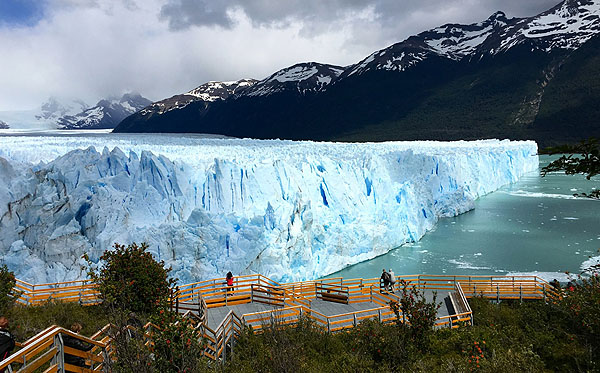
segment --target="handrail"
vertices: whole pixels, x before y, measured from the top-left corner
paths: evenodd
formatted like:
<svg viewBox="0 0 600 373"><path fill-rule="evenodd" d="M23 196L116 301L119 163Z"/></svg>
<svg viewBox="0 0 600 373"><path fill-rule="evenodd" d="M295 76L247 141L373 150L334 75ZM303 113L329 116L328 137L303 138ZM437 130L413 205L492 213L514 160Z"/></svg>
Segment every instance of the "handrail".
<svg viewBox="0 0 600 373"><path fill-rule="evenodd" d="M30 365L42 364L58 354L63 353L65 347L62 343L57 343L56 336L61 335L66 335L75 338L99 348L102 350L106 349L108 342L101 342L72 332L64 328L53 325L46 329L24 343L24 347L0 362L0 371L4 370L12 364L20 364L24 367L20 369L27 371L34 368L25 369ZM88 353L92 361L102 361L95 358L91 358L95 354Z"/></svg>
<svg viewBox="0 0 600 373"><path fill-rule="evenodd" d="M419 287L432 284L439 284L441 289L448 289L458 282L463 288L463 294L467 288L466 297L482 294L491 298L499 298L508 297L511 290L513 297L518 293L523 298L531 298L558 297L559 293L546 281L536 276L521 275L517 276L451 275L407 275L397 277L398 281L404 280ZM90 279L69 281L55 283L33 284L18 279L15 287L21 294L18 300L21 304L32 305L41 304L51 299L69 302L77 301L83 304L96 304L100 302L99 293L95 284ZM379 283L379 278L368 278L346 279L340 277L317 280L280 284L264 276L256 274L239 276L234 280L234 294L240 294L245 291L249 291L252 284L267 286L279 287L296 296L304 298L312 292L318 286L337 286L348 289L352 293ZM205 297L224 297L229 287L225 285L225 279L220 278L181 285L175 297L183 301L192 298L194 293Z"/></svg>

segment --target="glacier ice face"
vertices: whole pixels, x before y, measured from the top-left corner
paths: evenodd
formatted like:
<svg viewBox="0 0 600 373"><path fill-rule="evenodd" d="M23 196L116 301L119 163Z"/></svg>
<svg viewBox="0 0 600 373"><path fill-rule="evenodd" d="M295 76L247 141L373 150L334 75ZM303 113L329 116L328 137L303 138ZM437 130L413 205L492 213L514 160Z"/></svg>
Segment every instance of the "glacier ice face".
<svg viewBox="0 0 600 373"><path fill-rule="evenodd" d="M286 281L317 278L382 254L407 242L416 241L433 228L440 217L457 215L473 208L475 199L538 168L537 145L533 142L515 142L492 140L469 142L400 142L361 144L223 139L204 139L196 136L116 135L55 137L0 137L0 251L4 263L22 279L38 283L83 278L81 255L86 252L94 261L114 243L148 242L153 255L173 267L173 275L185 282L221 276L228 271L239 274L258 272L277 280Z"/></svg>

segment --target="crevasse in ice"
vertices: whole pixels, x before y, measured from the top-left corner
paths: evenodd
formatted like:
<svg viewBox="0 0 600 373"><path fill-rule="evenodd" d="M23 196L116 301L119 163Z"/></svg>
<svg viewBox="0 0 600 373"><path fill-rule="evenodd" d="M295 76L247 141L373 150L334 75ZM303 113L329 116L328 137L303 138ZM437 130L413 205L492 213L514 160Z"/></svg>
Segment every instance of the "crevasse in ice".
<svg viewBox="0 0 600 373"><path fill-rule="evenodd" d="M492 140L469 142L397 142L361 144L247 140L145 135L38 137L0 137L0 254L2 261L22 279L37 283L83 278L81 254L86 253L95 261L112 243L148 242L153 255L173 267L173 275L182 283L221 276L230 271L236 274L261 273L280 281L313 279L385 253L405 243L419 240L441 217L457 215L473 208L475 199L538 168L537 145L533 142L516 142Z"/></svg>

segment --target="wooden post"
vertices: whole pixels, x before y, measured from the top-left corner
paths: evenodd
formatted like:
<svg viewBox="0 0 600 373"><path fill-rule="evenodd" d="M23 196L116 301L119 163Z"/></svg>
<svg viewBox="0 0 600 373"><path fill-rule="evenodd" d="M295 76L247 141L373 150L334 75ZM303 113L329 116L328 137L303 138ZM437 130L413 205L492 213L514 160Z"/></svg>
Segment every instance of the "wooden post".
<svg viewBox="0 0 600 373"><path fill-rule="evenodd" d="M330 320L327 316L327 330L329 334L330 332Z"/></svg>
<svg viewBox="0 0 600 373"><path fill-rule="evenodd" d="M64 344L61 333L58 333L54 338L54 345L57 349L57 353L55 356L57 367L57 371L60 372L65 372L64 363ZM23 362L25 366L25 356Z"/></svg>
<svg viewBox="0 0 600 373"><path fill-rule="evenodd" d="M175 292L176 300L176 313L179 314L179 288L177 285L176 290L176 294Z"/></svg>
<svg viewBox="0 0 600 373"><path fill-rule="evenodd" d="M380 322L382 321L381 310L382 309L378 309L378 317Z"/></svg>
<svg viewBox="0 0 600 373"><path fill-rule="evenodd" d="M450 317L449 320L449 328L452 329L453 325L452 317Z"/></svg>
<svg viewBox="0 0 600 373"><path fill-rule="evenodd" d="M522 284L520 284L520 289L519 293L520 295L520 299L519 297L521 304L523 300L522 295Z"/></svg>
<svg viewBox="0 0 600 373"><path fill-rule="evenodd" d="M357 322L356 313L354 313L353 316L353 326L355 327L357 326Z"/></svg>
<svg viewBox="0 0 600 373"><path fill-rule="evenodd" d="M497 301L499 304L500 296L499 290L499 286L497 283Z"/></svg>

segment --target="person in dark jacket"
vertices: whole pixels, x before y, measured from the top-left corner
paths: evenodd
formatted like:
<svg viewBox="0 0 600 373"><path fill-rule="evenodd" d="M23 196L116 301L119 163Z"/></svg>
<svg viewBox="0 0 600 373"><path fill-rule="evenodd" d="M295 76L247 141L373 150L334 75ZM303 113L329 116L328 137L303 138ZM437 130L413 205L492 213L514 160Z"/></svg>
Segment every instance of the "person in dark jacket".
<svg viewBox="0 0 600 373"><path fill-rule="evenodd" d="M77 338L67 335L63 335L63 340L64 346L73 348L78 350L87 352L91 350L94 346ZM85 358L65 353L64 356L64 363L82 367L87 367L85 363ZM77 323L73 323L70 330L78 335L82 328L81 324Z"/></svg>
<svg viewBox="0 0 600 373"><path fill-rule="evenodd" d="M11 353L15 346L15 340L11 333L10 333L8 329L9 325L9 321L6 317L2 316L0 319L0 361L4 360L9 357ZM1 373L5 372L3 368L0 372Z"/></svg>
<svg viewBox="0 0 600 373"><path fill-rule="evenodd" d="M388 290L388 287L390 283L390 279L389 272L388 274L384 268L382 271L380 286L382 290Z"/></svg>

